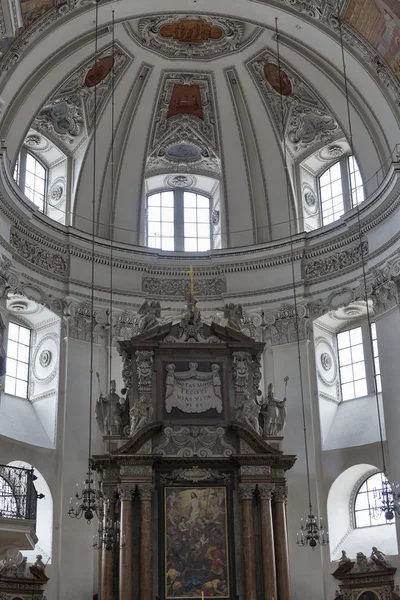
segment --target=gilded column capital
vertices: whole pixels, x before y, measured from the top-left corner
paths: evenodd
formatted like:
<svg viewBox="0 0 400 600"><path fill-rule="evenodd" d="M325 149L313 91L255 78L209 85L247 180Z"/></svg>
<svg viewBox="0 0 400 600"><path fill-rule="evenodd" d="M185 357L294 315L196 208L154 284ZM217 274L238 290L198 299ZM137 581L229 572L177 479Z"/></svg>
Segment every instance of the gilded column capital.
<svg viewBox="0 0 400 600"><path fill-rule="evenodd" d="M261 484L263 485L258 485L258 489L260 497L263 500L270 500L272 499L275 488L275 484Z"/></svg>
<svg viewBox="0 0 400 600"><path fill-rule="evenodd" d="M118 485L118 491L120 498L121 502L122 501L132 500L132 496L135 490L136 484L132 483L125 483L127 484L122 484Z"/></svg>
<svg viewBox="0 0 400 600"><path fill-rule="evenodd" d="M273 492L273 499L275 502L279 502L286 503L287 501L288 493L288 489L286 485L282 486L283 485L279 485L277 486L276 486Z"/></svg>
<svg viewBox="0 0 400 600"><path fill-rule="evenodd" d="M143 483L137 485L141 501L146 500L151 500L152 498L152 494L154 490L154 484L150 483Z"/></svg>
<svg viewBox="0 0 400 600"><path fill-rule="evenodd" d="M239 484L237 490L240 501L248 500L252 500L256 487L256 484L250 483L246 483L248 484Z"/></svg>

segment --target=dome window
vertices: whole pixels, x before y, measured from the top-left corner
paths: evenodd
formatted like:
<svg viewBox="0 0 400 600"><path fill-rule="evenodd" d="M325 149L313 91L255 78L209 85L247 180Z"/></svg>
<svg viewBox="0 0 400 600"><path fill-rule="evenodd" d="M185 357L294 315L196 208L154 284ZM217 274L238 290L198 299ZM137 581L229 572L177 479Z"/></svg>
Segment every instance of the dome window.
<svg viewBox="0 0 400 600"><path fill-rule="evenodd" d="M14 178L21 189L24 193L38 208L41 212L45 212L45 201L47 182L47 168L32 154L22 147L14 172Z"/></svg>
<svg viewBox="0 0 400 600"><path fill-rule="evenodd" d="M343 156L341 159L329 167L318 179L318 185L321 209L322 225L327 225L339 219L343 214L359 204L365 199L362 179L358 165L354 156Z"/></svg>

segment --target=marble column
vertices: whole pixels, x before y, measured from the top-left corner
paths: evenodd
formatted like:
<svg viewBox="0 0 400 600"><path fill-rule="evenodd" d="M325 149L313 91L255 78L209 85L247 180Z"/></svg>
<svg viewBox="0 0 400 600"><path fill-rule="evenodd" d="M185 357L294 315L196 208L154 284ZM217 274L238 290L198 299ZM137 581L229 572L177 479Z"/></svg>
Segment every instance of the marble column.
<svg viewBox="0 0 400 600"><path fill-rule="evenodd" d="M242 508L242 551L244 600L257 600L256 562L254 522L253 513L253 496L255 489L255 484L240 484L238 487L238 495Z"/></svg>
<svg viewBox="0 0 400 600"><path fill-rule="evenodd" d="M273 493L273 527L275 554L277 589L277 600L290 600L290 587L289 564L287 532L286 514L287 486L276 486Z"/></svg>
<svg viewBox="0 0 400 600"><path fill-rule="evenodd" d="M114 550L108 550L103 547L102 552L102 562L101 585L101 596L102 600L114 600ZM109 513L112 520L114 519L115 513L115 505L114 501L110 501L110 506Z"/></svg>
<svg viewBox="0 0 400 600"><path fill-rule="evenodd" d="M141 511L140 526L140 600L152 600L152 538L152 500L153 484L139 484L138 488L140 496Z"/></svg>
<svg viewBox="0 0 400 600"><path fill-rule="evenodd" d="M121 541L119 567L119 600L133 600L133 502L132 495L134 484L123 484L119 486L119 493L121 504Z"/></svg>
<svg viewBox="0 0 400 600"><path fill-rule="evenodd" d="M103 554L103 549L101 546L98 550L98 588L97 592L98 596L98 600L102 600L102 593L101 589L102 581L102 563L103 559L102 552Z"/></svg>
<svg viewBox="0 0 400 600"><path fill-rule="evenodd" d="M260 501L261 525L261 535L262 563L264 600L277 600L277 595L275 556L272 510L271 500L274 488L274 484L264 484L258 486Z"/></svg>

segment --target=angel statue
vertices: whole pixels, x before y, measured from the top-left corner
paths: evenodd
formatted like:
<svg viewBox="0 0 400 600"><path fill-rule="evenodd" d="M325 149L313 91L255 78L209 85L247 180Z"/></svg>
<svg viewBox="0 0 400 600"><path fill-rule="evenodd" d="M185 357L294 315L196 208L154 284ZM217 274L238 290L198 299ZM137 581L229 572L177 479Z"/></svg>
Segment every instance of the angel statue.
<svg viewBox="0 0 400 600"><path fill-rule="evenodd" d="M252 428L257 432L255 433L260 433L259 420L260 407L254 398L250 394L247 389L242 394L238 395L240 399L235 405L236 413L236 420L250 426Z"/></svg>
<svg viewBox="0 0 400 600"><path fill-rule="evenodd" d="M158 325L158 320L161 316L161 306L159 301L154 300L150 301L146 300L139 309L138 313L139 319L139 331L142 332L152 328Z"/></svg>
<svg viewBox="0 0 400 600"><path fill-rule="evenodd" d="M146 425L151 422L153 411L151 396L146 394L141 394L130 411L130 415L131 423L129 436L132 437L140 429Z"/></svg>
<svg viewBox="0 0 400 600"><path fill-rule="evenodd" d="M224 318L227 319L227 326L233 329L240 331L244 316L243 315L243 310L241 304L227 303L224 308Z"/></svg>
<svg viewBox="0 0 400 600"><path fill-rule="evenodd" d="M181 320L181 326L184 327L191 325L198 326L201 319L201 315L200 311L197 307L198 300L190 293L186 296L185 306L185 310Z"/></svg>
<svg viewBox="0 0 400 600"><path fill-rule="evenodd" d="M392 566L388 561L386 558L385 554L384 554L375 547L372 547L372 552L370 557L373 562L378 568L386 570L387 569L392 567Z"/></svg>
<svg viewBox="0 0 400 600"><path fill-rule="evenodd" d="M263 437L278 436L285 427L287 414L286 403L286 388L288 377L285 377L285 396L282 401L275 398L273 385L271 382L268 386L268 392L266 402L262 402L260 414L260 422Z"/></svg>
<svg viewBox="0 0 400 600"><path fill-rule="evenodd" d="M116 392L116 383L114 379L110 383L110 392L104 397L100 391L95 410L96 420L100 430L103 435L123 435L124 429L129 422L128 409L128 404L125 398L121 398ZM98 379L100 384L99 374L96 373Z"/></svg>

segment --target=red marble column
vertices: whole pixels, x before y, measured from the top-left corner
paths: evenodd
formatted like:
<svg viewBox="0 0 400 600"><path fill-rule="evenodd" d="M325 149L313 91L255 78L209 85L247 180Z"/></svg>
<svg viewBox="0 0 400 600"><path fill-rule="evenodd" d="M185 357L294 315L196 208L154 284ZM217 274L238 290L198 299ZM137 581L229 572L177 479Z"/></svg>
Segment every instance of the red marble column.
<svg viewBox="0 0 400 600"><path fill-rule="evenodd" d="M241 502L242 510L242 551L244 600L257 600L256 564L254 523L253 516L253 496L255 489L255 484L240 484L238 487L238 495Z"/></svg>
<svg viewBox="0 0 400 600"><path fill-rule="evenodd" d="M122 484L119 488L119 494L121 502L121 541L120 550L119 573L119 600L133 600L133 515L132 484Z"/></svg>
<svg viewBox="0 0 400 600"><path fill-rule="evenodd" d="M152 500L153 484L142 484L137 486L140 494L141 508L140 531L140 600L152 600L152 515Z"/></svg>
<svg viewBox="0 0 400 600"><path fill-rule="evenodd" d="M290 600L290 586L289 563L288 548L286 514L287 486L276 486L273 495L273 517L274 539L276 567L277 585L277 596L278 600Z"/></svg>
<svg viewBox="0 0 400 600"><path fill-rule="evenodd" d="M274 488L274 484L264 484L258 486L260 498L261 526L262 569L263 575L263 586L264 600L277 600L277 594L274 539L271 501Z"/></svg>
<svg viewBox="0 0 400 600"><path fill-rule="evenodd" d="M102 600L114 600L114 550L108 550L103 547L102 552L102 565L101 588L101 596ZM110 515L111 519L114 519L115 513L115 505L113 501L110 501Z"/></svg>

